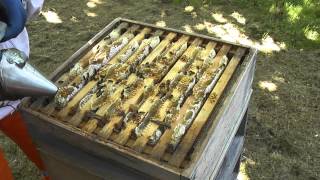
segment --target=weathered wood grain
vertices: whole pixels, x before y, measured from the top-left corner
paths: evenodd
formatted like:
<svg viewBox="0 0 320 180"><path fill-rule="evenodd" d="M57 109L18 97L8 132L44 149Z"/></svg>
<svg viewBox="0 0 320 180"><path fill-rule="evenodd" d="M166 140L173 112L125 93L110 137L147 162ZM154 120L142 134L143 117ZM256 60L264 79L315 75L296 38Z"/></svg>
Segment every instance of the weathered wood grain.
<svg viewBox="0 0 320 180"><path fill-rule="evenodd" d="M68 116L69 112L76 106L77 106L80 101L87 95L92 88L96 86L97 82L97 80L94 80L90 81L73 97L70 102L69 101L66 107L65 107L57 114L58 118L63 119L64 119L64 117ZM114 56L108 63L109 65L118 62L119 56L126 52L127 48L137 41L142 41L142 40L147 32L150 32L151 29L147 28L144 28L139 34L132 39L131 39L129 43L124 46L117 55Z"/></svg>
<svg viewBox="0 0 320 180"><path fill-rule="evenodd" d="M125 144L127 141L131 134L133 129L138 126L137 122L129 121L126 125L125 129L120 133L115 141L120 144ZM157 100L155 95L151 96L150 98L150 96L145 100L141 106L138 111L140 114L149 112L150 109L146 109L146 108L150 108L154 102L154 101L158 101ZM170 52L174 52L175 50L179 49L179 46L178 46L180 43L180 46L184 44L187 39L188 38L185 38L181 40L179 44L177 42L172 48L165 56L166 57L167 55L171 57ZM177 71L175 70L171 72L173 73L170 73L173 68L177 66L174 66L168 73L162 82L168 81L169 77L175 77L172 75L177 73ZM157 86L153 88L157 91L159 90L159 86ZM153 84L154 79L153 81L153 79L149 81ZM189 51L191 50L188 50L185 52ZM178 60L177 64L179 62ZM173 62L175 61L174 59Z"/></svg>
<svg viewBox="0 0 320 180"><path fill-rule="evenodd" d="M149 45L150 44L144 43L142 42L139 47L137 51L131 56L129 57L127 61L126 61L121 65L125 66L128 65L128 70L130 69L129 67L130 65L133 69L135 65L138 65L139 57ZM96 119L92 119L87 122L87 124L82 129L90 133L94 131L97 126L98 122ZM117 91L121 90L120 91L124 90L124 88L134 85L134 84L130 83L138 80L138 76L137 78L135 74L130 74L128 78L129 79L132 81L128 84L127 85L118 87ZM163 33L163 31L156 31L152 34L154 35L148 40L151 40L152 38L161 36ZM121 94L120 93L119 97L114 97L113 95L112 99L119 98L115 100L121 99L120 98ZM109 101L112 102L113 100ZM150 49L149 51L151 51ZM146 55L148 55L147 53Z"/></svg>
<svg viewBox="0 0 320 180"><path fill-rule="evenodd" d="M135 142L133 146L136 151L141 152L151 136L152 136L159 127L159 124L152 122L150 122L147 129L143 132L141 137L138 138ZM214 48L216 44L217 43L211 42L209 42L206 47L205 50L197 55L196 59L192 64L190 67L191 69L193 66L194 70L193 71L195 76L199 69L196 67L201 67L202 64L204 60L202 57L207 57ZM162 106L160 110L159 111L159 116L158 121L163 122L166 116L166 112L169 105L167 106ZM178 89L174 89L177 90L172 92L173 99L178 98L185 92L180 92L182 91ZM168 99L164 104L170 104L172 100ZM190 78L190 81L184 83L192 83L192 78Z"/></svg>
<svg viewBox="0 0 320 180"><path fill-rule="evenodd" d="M169 33L164 40L162 40L158 46L146 57L142 63L142 64L149 63L153 62L165 49L170 43L176 35L175 33ZM142 86L138 86L134 95L128 99L122 104L124 113L128 113L130 106L138 104L141 99L142 98L144 93L143 92L144 87ZM99 133L99 135L107 139L112 132L114 126L120 122L123 118L122 116L113 116L110 120L110 121ZM150 83L149 81L145 80L145 84L149 85Z"/></svg>
<svg viewBox="0 0 320 180"><path fill-rule="evenodd" d="M62 74L62 77L67 77L61 85L58 86L61 87L66 86L69 84L77 83L80 82L81 78L81 77L78 76L74 79L70 79L69 76L69 72ZM49 115L50 115L54 112L55 112L56 105L54 101L53 101L41 109L44 112ZM117 40L118 40L129 34L138 30L139 26L138 25L134 25L130 27L129 27L125 33L120 36ZM94 54L91 49L87 54L84 55L81 59L82 62L88 61L93 58L95 54ZM62 117L67 115L69 113L70 109L74 103L70 103L72 104L67 107L69 108L64 108L66 112L60 112L62 115ZM59 78L58 82L62 78ZM89 88L91 87L90 85ZM77 98L79 99L78 96ZM88 89L87 87L86 89ZM63 109L62 111L64 111Z"/></svg>
<svg viewBox="0 0 320 180"><path fill-rule="evenodd" d="M127 48L131 46L133 43L137 42L139 43L144 39L145 35L151 32L151 29L149 28L144 28L136 37L132 39L124 49L120 51L119 56L117 56L108 63L109 64L119 63L120 60L119 57L122 53L126 52ZM70 123L74 125L78 125L81 121L86 112L90 110L91 108L90 104L86 102L85 106L80 109L78 109L77 113L74 115L70 121ZM96 94L92 94L94 95L87 101L93 102L94 104L97 99L97 98ZM88 123L89 123L88 126L90 127L90 123L94 124L93 125L97 124L96 120L89 120ZM121 92L125 86L121 85L122 86L118 87L118 91L120 91ZM84 129L90 130L88 129L93 129L92 125L91 128L86 128ZM134 56L137 54L136 52L132 55Z"/></svg>
<svg viewBox="0 0 320 180"><path fill-rule="evenodd" d="M216 85L210 95L208 99L203 106L201 110L194 121L189 129L183 138L180 144L175 151L173 157L169 162L169 164L179 167L190 149L203 126L211 114L218 101L227 85L238 65L245 52L245 48L238 48L238 49L235 55L231 60L227 66L224 72L218 81Z"/></svg>
<svg viewBox="0 0 320 180"><path fill-rule="evenodd" d="M195 100L196 98L194 95L190 95L179 111L179 113L176 118L172 124L172 128L165 131L161 137L159 141L154 148L152 152L152 157L153 157L160 160L160 159L169 145L171 138L174 132L174 126L175 128L178 124L182 122L187 111ZM227 54L231 47L230 45L224 45L219 51L213 60L213 64L209 67L206 69L213 71L218 68L219 64L223 57Z"/></svg>

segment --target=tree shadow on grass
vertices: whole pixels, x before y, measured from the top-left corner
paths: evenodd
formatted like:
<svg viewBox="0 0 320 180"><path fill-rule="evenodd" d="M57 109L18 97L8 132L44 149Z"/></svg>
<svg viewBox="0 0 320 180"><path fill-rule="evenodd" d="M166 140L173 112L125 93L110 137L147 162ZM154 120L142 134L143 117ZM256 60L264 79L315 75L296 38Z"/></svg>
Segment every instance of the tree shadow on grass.
<svg viewBox="0 0 320 180"><path fill-rule="evenodd" d="M249 110L249 116L244 155L242 166L242 172L249 179L319 179L320 175L318 171L319 163L320 158L318 154L318 149L320 145L318 138L320 124L318 120L319 116L319 107L318 103L320 99L319 93L320 85L319 81L315 82L314 79L320 79L319 74L320 61L316 58L319 54L314 52L302 53L300 51L292 50L289 55L284 53L277 53L271 56L260 55L257 65L257 71L253 86L254 92ZM304 59L305 63L302 67L299 59Z"/></svg>
<svg viewBox="0 0 320 180"><path fill-rule="evenodd" d="M267 34L273 37L275 41L284 42L290 47L308 49L308 48L315 49L320 45L320 2L315 0L282 0L278 1L270 0L266 1L248 0L230 1L232 0L208 0L207 4L211 7L207 10L214 10L220 12L225 15L231 14L235 11L239 12L247 20L246 24L241 24L226 15L225 18L238 25L253 39L260 39ZM202 4L197 6L203 6Z"/></svg>

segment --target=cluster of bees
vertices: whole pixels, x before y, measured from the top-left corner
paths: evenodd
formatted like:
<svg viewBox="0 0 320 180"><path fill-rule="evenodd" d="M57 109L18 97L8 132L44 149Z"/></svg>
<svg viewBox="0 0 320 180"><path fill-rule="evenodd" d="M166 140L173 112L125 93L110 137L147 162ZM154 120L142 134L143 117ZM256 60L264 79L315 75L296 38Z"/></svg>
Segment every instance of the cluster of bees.
<svg viewBox="0 0 320 180"><path fill-rule="evenodd" d="M136 138L140 136L150 123L157 123L159 126L149 138L148 144L152 145L156 144L166 129L170 128L174 128L174 132L171 137L170 146L174 149L180 141L204 103L228 63L228 59L225 55L217 68L209 68L213 66L216 53L214 47L210 50L200 47L199 43L194 45L187 43L188 39L178 45L177 42L169 42L167 46L151 61L145 61L149 54L161 43L163 31L147 32L150 36L140 41L134 39L138 27L134 26L129 27L129 23L120 23L98 46L94 46L95 56L86 61L80 61L73 66L68 75L68 84L59 88L59 90L55 98L56 107L61 109L65 107L72 98L84 87L91 81L96 81L96 85L81 99L77 107L79 111L89 111L95 113L103 106L108 106L107 110L103 113L105 118L109 119L113 116L120 116L122 120L114 125L114 131L119 132L127 127L131 123L136 124L131 134ZM182 62L183 65L178 72L174 73L172 78L165 80L165 77L178 60ZM178 112L189 97L193 98L183 116ZM131 98L139 94L139 100L137 104L131 104L124 109L124 104ZM172 122L180 118L184 119L174 127L171 127ZM191 45L193 49L192 53L186 54ZM148 107L143 107L147 103Z"/></svg>

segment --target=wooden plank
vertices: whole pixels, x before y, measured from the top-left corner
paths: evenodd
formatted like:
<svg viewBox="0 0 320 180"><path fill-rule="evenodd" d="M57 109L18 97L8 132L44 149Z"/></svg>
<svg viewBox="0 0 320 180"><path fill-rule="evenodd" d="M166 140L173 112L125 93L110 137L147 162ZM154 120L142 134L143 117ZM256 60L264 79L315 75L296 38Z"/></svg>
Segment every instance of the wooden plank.
<svg viewBox="0 0 320 180"><path fill-rule="evenodd" d="M152 62L163 53L163 50L164 52L169 45L170 47L170 44L172 41L177 35L176 33L168 33L168 34L165 39L161 41L159 45L148 55L142 63L143 64L150 63Z"/></svg>
<svg viewBox="0 0 320 180"><path fill-rule="evenodd" d="M216 113L210 115L210 123L205 123L209 125L205 133L201 133L201 137L205 134L211 134L211 136L207 136L204 138L199 139L198 136L196 141L200 143L194 143L195 150L193 152L191 156L192 160L184 172L184 176L190 177L191 176L197 179L202 179L205 177L216 177L223 161L220 157L225 157L227 150L231 144L232 139L236 133L242 118L247 110L252 91L251 88L252 80L254 72L254 65L255 60L250 55L251 51L242 62L236 71L241 71L232 77L235 81L230 82L230 88L227 87L228 91L225 91L226 95L222 102L218 102L221 106L218 105L214 110ZM207 168L209 164L211 168Z"/></svg>
<svg viewBox="0 0 320 180"><path fill-rule="evenodd" d="M99 135L107 139L111 134L113 131L115 125L119 123L122 119L122 117L117 116L119 117L115 117L111 118L109 123L105 125L99 133ZM155 52L148 56L149 57L142 64L150 63L151 62L155 60L157 60L158 57L162 58L162 53L168 45L173 38L173 34L170 35L168 40L164 42L162 46L159 46L158 50L156 47ZM137 104L137 100L141 98L142 95L143 97L143 88L145 87L142 87L137 90L138 93L126 103L124 103L125 110L126 112L128 111L131 104ZM170 50L163 56L168 58L169 51L170 52L174 52L179 49L182 45L188 41L189 37L185 36L182 36L170 49ZM125 137L127 138L117 138L122 141L126 141L131 133L129 132L128 131L126 127L124 130L122 130L118 137L122 137L123 136L120 134L126 133ZM144 84L148 86L153 84L154 80L155 79L149 78L148 78L144 80Z"/></svg>
<svg viewBox="0 0 320 180"><path fill-rule="evenodd" d="M134 65L138 65L143 62L139 62L141 61L144 61L155 48L161 44L161 40L160 36L162 36L164 32L165 31L160 31L158 30L153 32L150 38L146 39L143 40L140 45L138 50L131 56L128 59L125 63L130 65L136 68ZM170 34L165 40L172 37L173 34ZM156 44L152 44L156 42L158 43ZM145 51L148 49L148 50L146 53Z"/></svg>
<svg viewBox="0 0 320 180"><path fill-rule="evenodd" d="M62 109L57 115L58 118L62 119L67 116L68 116L69 112L74 108L77 107L78 103L90 92L93 87L95 87L98 81L96 80L92 80L94 81L90 81L70 100L72 101L68 102L67 106ZM117 55L116 55L107 63L110 65L120 61L119 60L120 55L121 55L127 51L127 48L137 41L142 41L142 38L143 40L145 34L151 31L152 30L148 28L144 28L139 34L132 39L131 39L129 43L124 46Z"/></svg>
<svg viewBox="0 0 320 180"><path fill-rule="evenodd" d="M149 115L153 114L149 111L153 111L152 107L153 108L157 108L157 103L159 103L160 99L160 98L157 94L153 94L155 95L149 96L146 100L141 106L138 111L139 114L144 114L144 119L138 124L135 122L130 121L127 126L126 129L125 133L123 133L118 136L118 140L120 139L122 143L130 137L131 131L139 125L139 127L145 123L149 123L144 121L149 117L146 117L148 112L148 116ZM187 63L186 61L190 60L188 59L193 59L190 61L193 61L196 54L198 50L197 48L202 42L203 41L199 39L195 39L191 45L179 59L170 70L163 79L162 82L163 83L169 82L173 81L178 74L180 70L182 70ZM155 89L155 92L159 92L162 87L160 86L161 82ZM137 146L133 143L133 147ZM142 131L143 132L145 128L140 130Z"/></svg>
<svg viewBox="0 0 320 180"><path fill-rule="evenodd" d="M121 85L111 97L111 99L107 101L111 103L107 103L98 109L98 110L95 114L99 116L103 117L109 112L114 112L109 108L115 108L112 106L116 104L113 103L117 103L121 102L120 98L122 94L123 89L127 86L125 85ZM85 125L82 129L87 132L89 133L93 132L96 128L98 123L98 120L94 119L90 119ZM129 86L133 84L137 81L138 77L133 74L132 74L127 83L128 87ZM117 113L116 111L115 113Z"/></svg>
<svg viewBox="0 0 320 180"><path fill-rule="evenodd" d="M146 34L150 33L151 29L147 28L144 28L137 36L132 39L128 45L129 46L124 47L124 49L118 54L120 55L111 60L108 64L111 64L120 63L121 59L120 56L124 54L122 53L126 53L128 49L128 47L130 47L135 43L140 43L144 38ZM91 107L89 103L85 103L84 107L79 108L77 112L72 118L70 121L70 123L74 125L78 125L83 117L85 113L91 109ZM94 93L92 97L87 101L92 103L90 104L94 104L98 99L100 100L102 99L97 98L96 94ZM124 64L121 64L122 66L127 63L126 61ZM85 98L87 97L84 97L81 99ZM134 56L136 53L135 51ZM102 67L101 72L103 69ZM104 78L107 79L107 78L108 77ZM89 122L91 122L90 120Z"/></svg>
<svg viewBox="0 0 320 180"><path fill-rule="evenodd" d="M46 114L50 115L55 111L56 105L54 101L53 101L46 106L47 107L42 108L42 112L46 113ZM112 44L116 42L118 39L118 41L120 40L129 34L130 34L135 31L140 27L136 25L134 25L129 28L128 28L126 32L120 36L117 40L113 41ZM67 84L79 83L81 79L82 78L78 76L70 82L70 79L68 79L59 87L67 86ZM95 54L92 54L92 50L91 50L83 57L84 59L83 61L89 60L90 58L94 57ZM69 114L69 110L72 104L68 106L70 107L66 109L69 109L65 111L68 111L63 113L66 115L64 115L65 117L68 112ZM61 76L69 76L69 71L65 73ZM105 53L109 53L110 49L107 50L109 51ZM111 63L113 62L108 62ZM91 87L90 85L89 87Z"/></svg>
<svg viewBox="0 0 320 180"><path fill-rule="evenodd" d="M106 46L110 45L113 42L121 37L121 31L128 28L129 24L127 23L120 23L116 28L112 30L112 31L106 38L102 40L94 46L91 50L92 53L92 50L94 54L98 54L101 49L104 50L102 48L107 48ZM86 58L84 59L80 59L79 62L76 63L83 68L87 67L90 63L91 58ZM105 58L105 55L104 56Z"/></svg>
<svg viewBox="0 0 320 180"><path fill-rule="evenodd" d="M100 56L103 54L104 54L102 57L106 55L104 53L110 52L109 51L110 49L106 46L110 45L117 40L121 38L127 34L131 32L136 30L138 26L133 26L129 28L128 27L129 24L127 23L122 23L119 25L106 36L106 39L103 39L99 42L92 48L74 65L72 66L79 65L83 68L87 67L89 64L90 60L94 58L98 55ZM70 75L71 70L66 73L63 74L62 77L66 77L64 81L60 86L65 86L68 84L73 83L69 81L73 80L76 77ZM123 29L125 29L128 28L127 31L122 34L123 35L120 34ZM59 78L59 80L55 82L57 82L61 80L61 78ZM117 34L117 36L113 35L111 34ZM105 49L106 47L107 49L107 50ZM111 37L112 35L112 39Z"/></svg>
<svg viewBox="0 0 320 180"><path fill-rule="evenodd" d="M164 40L162 40L158 46L144 59L142 63L144 64L148 62L149 63L150 63L156 59L165 49L170 43L176 35L175 33L169 33ZM143 95L143 91L144 87L142 86L138 86L136 90L137 93L131 97L123 103L123 111L126 113L128 113L129 109L132 104L138 104L138 103L141 99ZM101 130L99 134L104 137L108 137L109 133L110 135L112 131L112 128L108 128L111 127L112 127L117 124L121 121L123 117L121 116L116 116L112 117L108 126L110 126L109 127ZM107 129L110 131L105 131L103 130ZM151 83L146 83L149 84Z"/></svg>
<svg viewBox="0 0 320 180"><path fill-rule="evenodd" d="M95 63L101 63L104 58L106 57L107 53L109 53L111 45L114 42L127 34L128 34L135 30L139 26L134 26L130 28L128 28L129 24L127 23L122 23L119 25L114 29L103 39L99 42L82 58L75 64L73 66L66 74L68 78L68 80L64 82L65 83L61 86L65 86L72 83L81 80L80 75L81 77L81 71L84 71L88 66L89 65ZM125 30L123 29L128 29L125 33L121 35L121 31ZM69 81L74 80L73 82Z"/></svg>
<svg viewBox="0 0 320 180"><path fill-rule="evenodd" d="M149 140L150 137L154 134L156 130L160 127L158 123L150 122L147 129L142 133L142 136L137 139L133 146L136 151L141 152ZM193 69L194 75L192 76L195 76L199 69L196 67L201 67L204 60L202 57L207 57L215 47L216 43L212 42L209 42L206 47L205 50L196 57L196 60L190 68L194 67L194 71ZM159 115L158 121L162 123L165 119L167 112L165 111L170 110L166 108L170 108L171 100L168 99L164 104L170 104L167 106L162 106L160 110ZM179 88L173 90L172 95L173 97L170 99L179 99L181 95L181 94L185 93ZM193 78L189 78L189 81L188 81L184 83L190 84L188 83L193 83Z"/></svg>
<svg viewBox="0 0 320 180"><path fill-rule="evenodd" d="M224 72L218 81L216 85L210 95L208 99L205 103L201 110L192 124L188 131L183 138L180 144L177 148L173 155L173 158L168 163L174 166L179 167L190 149L195 141L203 126L211 114L228 83L237 67L241 60L245 52L245 48L238 48L238 49L235 55L231 60L227 66Z"/></svg>
<svg viewBox="0 0 320 180"><path fill-rule="evenodd" d="M196 99L195 95L190 95L187 99L179 111L179 113L174 121L171 125L171 129L169 129L165 131L152 151L151 156L156 159L160 160L160 159L169 145L171 138L174 132L174 127L175 127L184 120L184 117L187 111L191 106L192 104ZM211 66L207 68L207 70L214 71L218 68L219 64L223 57L227 54L231 47L230 45L223 45L223 46L213 60L213 64L209 65ZM200 84L202 80L201 80L196 84Z"/></svg>
<svg viewBox="0 0 320 180"><path fill-rule="evenodd" d="M139 49L123 64L128 65L127 69L128 69L129 72L129 65L132 68L136 68L133 66L139 65L141 56L142 53L145 53L145 48L149 48L147 47L148 45L151 49L150 44L142 43L139 47ZM97 126L98 122L96 119L92 119L87 122L87 124L82 129L90 133L94 131ZM132 75L129 75L128 79L131 79L131 82L126 84L119 87L118 88L121 92L126 88L131 86L135 86L136 85L132 83L138 80L138 77L134 74L130 74ZM161 34L162 36L163 31L156 31L150 39L146 39L151 41L152 39L160 36ZM105 108L100 109L102 110L99 109L99 114L105 114ZM122 99L120 98L121 94L120 93L118 97L114 97L113 95L112 99L117 98L114 100ZM125 112L129 109L123 109L124 113ZM147 54L149 53L145 54L143 55L145 56L149 55ZM167 37L171 38L171 35ZM147 51L149 52L153 49L149 50ZM142 62L144 59L143 57ZM104 106L107 107L108 105ZM137 98L136 102L138 100Z"/></svg>
<svg viewBox="0 0 320 180"><path fill-rule="evenodd" d="M101 59L102 61L103 57L105 57L107 52L111 49L107 47L112 44L115 41L119 39L124 35L128 34L129 32L134 30L137 27L128 28L129 24L125 22L122 22L114 29L103 39L94 46L82 57L80 59L77 63L72 66L78 66L84 69L85 68L90 64L90 60L95 59ZM60 86L65 86L73 82L70 82L76 78L76 77L71 75L72 67L71 70L66 73L62 76L66 77L64 81ZM128 30L121 35L121 32L126 29ZM60 77L58 81L62 79Z"/></svg>
<svg viewBox="0 0 320 180"><path fill-rule="evenodd" d="M110 33L114 27L118 25L120 23L126 21L122 21L121 18L116 18L106 26L93 37L87 42L79 49L74 53L65 61L57 68L54 71L54 72L50 74L49 78L50 80L55 81L66 72L82 57L95 45L104 38L106 34ZM130 22L126 22L129 23L130 25Z"/></svg>

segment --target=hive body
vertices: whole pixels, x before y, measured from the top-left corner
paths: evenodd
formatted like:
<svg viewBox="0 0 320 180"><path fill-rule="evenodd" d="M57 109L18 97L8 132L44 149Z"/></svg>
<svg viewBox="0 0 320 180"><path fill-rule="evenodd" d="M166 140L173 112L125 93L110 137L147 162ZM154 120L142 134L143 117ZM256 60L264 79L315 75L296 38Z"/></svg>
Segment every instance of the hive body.
<svg viewBox="0 0 320 180"><path fill-rule="evenodd" d="M157 166L169 176L191 175L199 154L194 154L202 139L210 139L210 137L201 138L207 129L212 129L216 122L210 116L214 114L230 83L232 78L237 79L234 74L239 70L243 61L249 61L250 49L246 47L218 41L207 37L193 35L156 27L128 20L117 20L106 31L102 32L94 39L95 43L86 48L86 52L70 60L74 65L69 69L71 62L54 74L56 83L59 87L59 91L55 98L30 100L25 102L24 109L47 119L66 131L81 137L86 138L92 143L100 144L145 163Z"/></svg>

